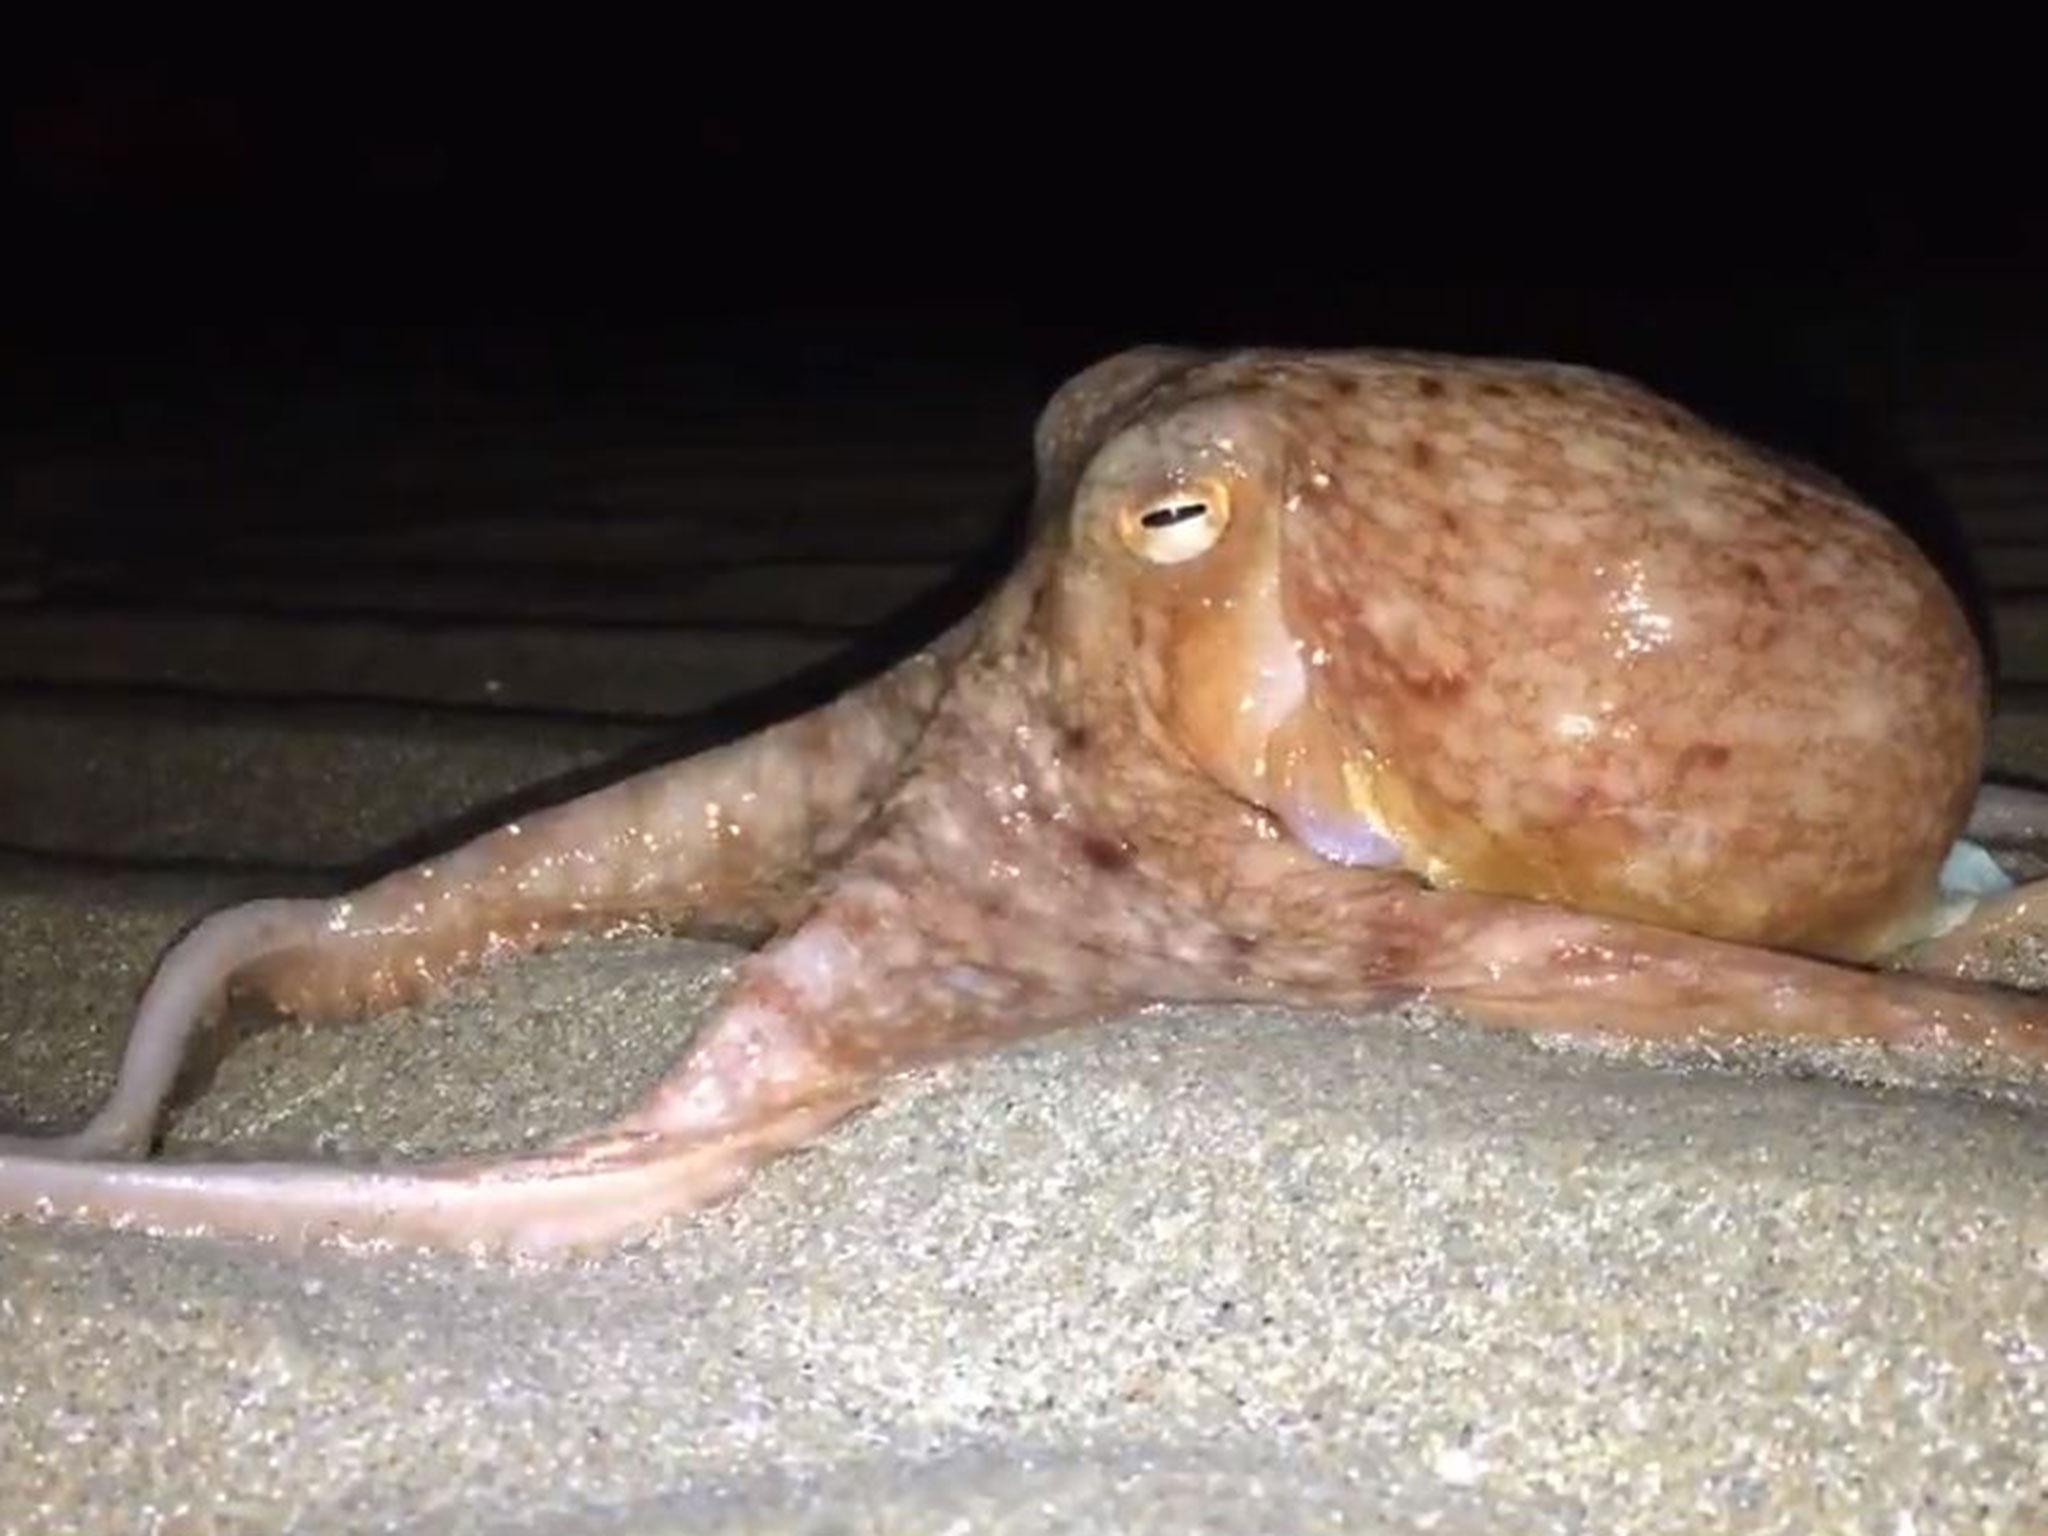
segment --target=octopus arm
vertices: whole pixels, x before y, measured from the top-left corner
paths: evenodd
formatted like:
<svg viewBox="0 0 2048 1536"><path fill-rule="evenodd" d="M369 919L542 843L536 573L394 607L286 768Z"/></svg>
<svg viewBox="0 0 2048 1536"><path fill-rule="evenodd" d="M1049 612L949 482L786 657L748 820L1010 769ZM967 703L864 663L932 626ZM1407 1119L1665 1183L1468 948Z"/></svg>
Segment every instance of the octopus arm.
<svg viewBox="0 0 2048 1536"><path fill-rule="evenodd" d="M817 710L733 743L608 786L334 899L262 900L210 915L165 953L138 1006L115 1084L97 1113L79 1130L57 1138L0 1138L7 1188L17 1196L35 1183L51 1158L140 1154L147 1150L193 1036L233 996L300 1018L358 1016L411 999L485 960L574 933L637 924L722 931L771 929L788 918L811 884L814 869L848 842L895 784L945 685L960 637L950 636L874 681ZM137 1173L134 1187L160 1187Z"/></svg>
<svg viewBox="0 0 2048 1536"><path fill-rule="evenodd" d="M542 1253L603 1247L668 1215L709 1205L732 1193L759 1162L812 1140L861 1103L842 1095L784 1107L717 1137L679 1139L621 1125L532 1155L452 1161L418 1167L354 1168L290 1162L107 1162L0 1150L0 1214L66 1218L98 1226L264 1239L295 1245L334 1240L381 1245Z"/></svg>
<svg viewBox="0 0 2048 1536"><path fill-rule="evenodd" d="M1547 1032L1682 1043L1721 1041L1865 1041L1898 1048L1962 1048L2033 1061L2048 1061L2048 999L2024 992L1891 969L1867 969L1519 900L1417 888L1394 894L1378 891L1364 901L1339 889L1321 903L1317 932L1302 935L1295 958L1276 952L1290 996L1359 996L1361 978L1370 978L1374 991L1424 996L1481 1023Z"/></svg>

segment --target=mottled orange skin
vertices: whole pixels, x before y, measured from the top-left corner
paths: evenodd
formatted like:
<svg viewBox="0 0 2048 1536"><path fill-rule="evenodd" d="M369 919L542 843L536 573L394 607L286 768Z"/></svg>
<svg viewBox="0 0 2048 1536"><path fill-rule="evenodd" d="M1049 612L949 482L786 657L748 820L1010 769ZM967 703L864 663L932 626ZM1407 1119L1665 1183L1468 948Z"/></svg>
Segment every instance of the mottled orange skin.
<svg viewBox="0 0 2048 1536"><path fill-rule="evenodd" d="M1831 963L1866 956L1953 974L1968 933L2038 926L2024 890L1937 938L1936 875L1975 792L1985 722L1982 667L1956 604L1907 542L1816 474L1749 449L1630 384L1568 368L1398 354L1191 353L1146 348L1106 360L1061 388L1038 423L1036 542L978 613L889 673L818 711L559 807L331 901L259 902L210 917L167 954L144 997L113 1094L86 1128L59 1141L0 1141L0 1213L251 1235L549 1249L604 1243L730 1193L759 1161L817 1136L905 1069L1163 998L1367 1006L1422 995L1492 1024L1682 1040L1768 1036L1967 1046L2048 1059L2048 1005L2026 993ZM500 954L623 922L766 937L662 1084L621 1121L538 1154L392 1170L142 1161L190 1034L230 995L323 1017L378 1008ZM2015 800L1997 817L2026 822L2042 807Z"/></svg>
<svg viewBox="0 0 2048 1536"><path fill-rule="evenodd" d="M1236 515L1205 558L1124 577L1138 634L1160 634L1161 708L1195 755L1260 798L1248 764L1264 746L1242 726L1246 613L1269 609L1304 661L1318 792L1333 815L1365 814L1433 884L1532 898L1736 940L1864 960L1925 934L1940 864L1963 827L1979 778L1987 699L1978 649L1952 593L1905 536L1816 472L1772 458L1627 382L1566 366L1381 355L1243 355L1192 362L1157 385L1149 412L1181 427L1117 462L1114 494L1143 494L1207 448Z"/></svg>

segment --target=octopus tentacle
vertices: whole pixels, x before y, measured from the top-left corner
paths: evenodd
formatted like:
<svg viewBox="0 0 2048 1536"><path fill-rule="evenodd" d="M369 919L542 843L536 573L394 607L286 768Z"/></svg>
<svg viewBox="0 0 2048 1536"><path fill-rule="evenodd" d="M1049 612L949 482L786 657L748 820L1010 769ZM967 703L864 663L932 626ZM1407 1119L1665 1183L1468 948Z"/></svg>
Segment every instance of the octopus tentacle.
<svg viewBox="0 0 2048 1536"><path fill-rule="evenodd" d="M42 1151L0 1145L0 1215L44 1214L105 1226L204 1231L298 1242L319 1238L540 1252L605 1243L724 1197L766 1158L802 1145L874 1097L884 1079L903 1070L1075 1022L1095 1012L1161 993L1184 968L1185 956L1104 954L1078 959L1077 935L1100 915L1003 905L1012 881L982 865L939 857L936 843L999 813L985 788L912 777L888 801L875 832L858 853L819 880L808 915L741 964L732 989L671 1071L620 1120L538 1154L464 1159L411 1168L330 1169L312 1165L62 1160ZM1000 751L1008 733L980 737L985 749ZM996 838L995 819L967 834Z"/></svg>
<svg viewBox="0 0 2048 1536"><path fill-rule="evenodd" d="M961 636L955 634L833 703L750 737L605 787L331 900L260 901L209 916L166 953L144 993L111 1095L82 1129L53 1139L0 1137L0 1149L51 1156L135 1155L146 1150L193 1036L230 998L259 1001L292 1016L315 1018L361 1015L414 998L445 979L500 954L528 950L567 934L635 923L761 932L787 920L820 866L846 845L896 782L945 685Z"/></svg>
<svg viewBox="0 0 2048 1536"><path fill-rule="evenodd" d="M615 1243L672 1215L710 1205L732 1193L758 1163L813 1139L866 1101L861 1094L846 1091L764 1112L722 1134L689 1139L621 1126L533 1155L453 1161L414 1168L346 1168L306 1163L81 1161L27 1153L0 1152L0 1214L58 1216L101 1226L269 1239L298 1244L323 1240L547 1253Z"/></svg>
<svg viewBox="0 0 2048 1536"><path fill-rule="evenodd" d="M1378 989L1422 994L1482 1023L1542 1031L1671 1042L1752 1041L1874 1042L1891 1048L1974 1048L2018 1060L2048 1062L2048 1000L2005 988L1864 968L1521 901L1420 888L1325 903L1323 922L1290 940L1291 953L1273 956L1290 996L1357 997L1363 975ZM1346 916L1357 923L1367 907L1372 911L1356 944L1344 940Z"/></svg>
<svg viewBox="0 0 2048 1536"><path fill-rule="evenodd" d="M44 1158L136 1155L147 1148L161 1107L172 1090L193 1035L218 1011L227 980L243 967L281 949L315 943L331 908L326 900L257 900L206 917L164 955L139 1002L114 1087L84 1127L65 1135L44 1137L0 1136L0 1156L16 1150L39 1152Z"/></svg>
<svg viewBox="0 0 2048 1536"><path fill-rule="evenodd" d="M937 825L956 823L973 801L954 784L911 783L891 804L910 813L832 877L806 920L742 964L734 989L673 1070L618 1122L538 1154L457 1160L414 1168L336 1169L294 1164L72 1162L0 1149L0 1213L68 1217L94 1224L302 1241L327 1239L540 1253L607 1244L730 1195L763 1161L803 1146L870 1101L896 1072L1075 1023L1091 1013L1148 998L1373 1002L1420 993L1493 1026L1688 1042L1706 1039L1872 1040L1895 1046L1973 1046L2048 1061L2048 1006L2021 993L1856 968L1518 901L1425 889L1398 875L1310 866L1285 854L1265 888L1277 898L1259 913L1239 912L1238 942L1214 944L1206 923L1126 872L1100 877L1130 935L1173 933L1172 947L1086 950L1069 929L1091 920L1059 909L991 915L984 878L922 862L927 881L901 880L904 860L921 860ZM1098 926L1108 902L1081 902Z"/></svg>
<svg viewBox="0 0 2048 1536"><path fill-rule="evenodd" d="M700 1208L725 1197L763 1160L809 1141L872 1097L871 1078L814 1048L831 1031L830 1015L861 982L858 960L818 963L819 929L809 924L744 962L735 991L660 1085L631 1113L537 1153L452 1159L410 1167L329 1167L311 1163L75 1160L19 1143L0 1145L0 1215L49 1215L99 1226L260 1238L295 1243L329 1240L541 1253L619 1241L667 1217Z"/></svg>
<svg viewBox="0 0 2048 1536"><path fill-rule="evenodd" d="M965 1052L973 1043L1056 1026L1104 999L1065 994L1013 1013L1005 1006L1020 996L999 986L900 988L921 936L902 930L865 952L850 936L868 897L856 892L744 963L734 991L675 1067L637 1107L614 1123L536 1154L460 1159L420 1166L348 1169L301 1163L75 1160L0 1146L0 1216L38 1215L100 1226L304 1242L326 1240L540 1254L610 1244L727 1197L762 1163L808 1143L873 1099L883 1078L907 1066Z"/></svg>
<svg viewBox="0 0 2048 1536"><path fill-rule="evenodd" d="M2026 967L2029 957L2048 953L2048 880L2038 880L1974 899L1965 915L1945 931L1906 948L1890 959L1895 966L1928 975L1998 980L2013 960ZM2038 959L2030 968L2038 970Z"/></svg>

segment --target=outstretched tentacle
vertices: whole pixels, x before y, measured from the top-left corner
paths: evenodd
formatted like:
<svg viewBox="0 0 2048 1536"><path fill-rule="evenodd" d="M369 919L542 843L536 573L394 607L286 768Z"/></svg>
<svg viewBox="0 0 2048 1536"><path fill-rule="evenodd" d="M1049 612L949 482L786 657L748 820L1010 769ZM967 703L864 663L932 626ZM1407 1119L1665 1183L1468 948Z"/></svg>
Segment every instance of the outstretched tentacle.
<svg viewBox="0 0 2048 1536"><path fill-rule="evenodd" d="M77 1161L0 1146L0 1214L68 1218L99 1226L307 1241L321 1239L538 1252L608 1243L725 1197L767 1158L799 1147L871 1099L892 1071L967 1051L979 1043L1058 1025L1105 1001L1080 981L1048 989L1041 978L1002 970L990 949L948 958L946 941L916 928L897 893L864 879L829 897L805 924L743 963L733 991L676 1066L633 1111L611 1125L538 1154L475 1158L411 1168L343 1169L312 1164Z"/></svg>
<svg viewBox="0 0 2048 1536"><path fill-rule="evenodd" d="M871 841L820 883L806 917L741 964L732 989L673 1070L618 1123L535 1156L474 1159L419 1168L345 1171L311 1165L76 1162L0 1148L0 1214L68 1215L95 1225L190 1229L292 1240L317 1238L540 1250L607 1241L725 1195L764 1158L800 1145L875 1095L890 1075L1076 1021L1106 1009L1212 983L1221 937L1190 935L1160 905L1162 893L1090 861L1075 839L1046 837L1016 819L1015 773L914 779L892 798ZM1045 733L1024 731L984 737L982 767L1001 768L1005 752L1035 750ZM1020 864L960 857L962 842L1040 865L1025 878Z"/></svg>
<svg viewBox="0 0 2048 1536"><path fill-rule="evenodd" d="M475 1247L538 1254L613 1244L674 1215L711 1205L732 1193L759 1163L807 1143L866 1101L852 1091L825 1096L760 1115L722 1134L691 1139L621 1126L534 1155L448 1162L415 1168L367 1169L292 1163L87 1162L0 1149L0 1214L69 1218L100 1226L269 1239L297 1244L330 1239L439 1248Z"/></svg>
<svg viewBox="0 0 2048 1536"><path fill-rule="evenodd" d="M944 687L965 632L958 631L874 681L826 706L739 741L635 776L487 834L334 900L260 901L211 915L166 952L144 994L111 1096L83 1129L48 1139L0 1138L0 1149L54 1156L134 1155L146 1151L193 1034L233 995L302 1018L359 1015L411 999L484 960L576 933L634 924L766 933L790 916L820 864L838 855L895 784Z"/></svg>
<svg viewBox="0 0 2048 1536"><path fill-rule="evenodd" d="M1870 1042L1894 1048L1963 1048L2019 1061L2048 1062L2048 998L2005 988L1842 964L1516 900L1389 883L1376 890L1326 890L1259 962L1270 978L1295 998L1322 994L1341 1001L1371 994L1423 994L1481 1022L1527 1029L1680 1043L1754 1041ZM1306 904L1320 882L1311 879L1295 897Z"/></svg>
<svg viewBox="0 0 2048 1536"><path fill-rule="evenodd" d="M226 979L268 954L315 943L332 907L326 900L258 900L208 916L166 952L139 1003L113 1089L86 1125L73 1133L50 1137L0 1136L0 1155L34 1150L47 1157L132 1156L146 1152L160 1109L173 1088L193 1035L218 1009Z"/></svg>
<svg viewBox="0 0 2048 1536"><path fill-rule="evenodd" d="M340 1167L313 1163L75 1160L20 1143L0 1147L0 1214L67 1218L98 1226L253 1237L297 1243L321 1239L539 1253L611 1242L725 1197L763 1160L801 1145L872 1097L874 1075L831 1051L837 1009L861 989L870 964L838 940L837 929L806 926L743 963L734 991L667 1077L633 1110L609 1126L574 1136L538 1153L463 1158L410 1167Z"/></svg>

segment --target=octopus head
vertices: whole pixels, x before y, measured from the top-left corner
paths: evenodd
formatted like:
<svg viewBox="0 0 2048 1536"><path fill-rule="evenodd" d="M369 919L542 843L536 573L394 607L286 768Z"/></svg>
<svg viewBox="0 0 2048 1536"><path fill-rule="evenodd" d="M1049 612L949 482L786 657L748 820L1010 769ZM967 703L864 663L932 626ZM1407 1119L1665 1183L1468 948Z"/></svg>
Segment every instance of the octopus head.
<svg viewBox="0 0 2048 1536"><path fill-rule="evenodd" d="M1249 371L1235 375L1212 368L1189 371L1144 393L1124 373L1122 416L1092 444L1068 426L1070 440L1054 444L1073 458L1062 503L1077 637L1105 689L1141 712L1149 733L1206 777L1271 814L1324 858L1350 864L1391 867L1405 860L1374 806L1375 775L1362 732L1318 676L1324 660L1289 618L1286 524L1304 514L1301 477L1312 472L1292 432L1286 394ZM1041 427L1041 466L1058 459ZM1157 368L1179 354L1154 353Z"/></svg>

